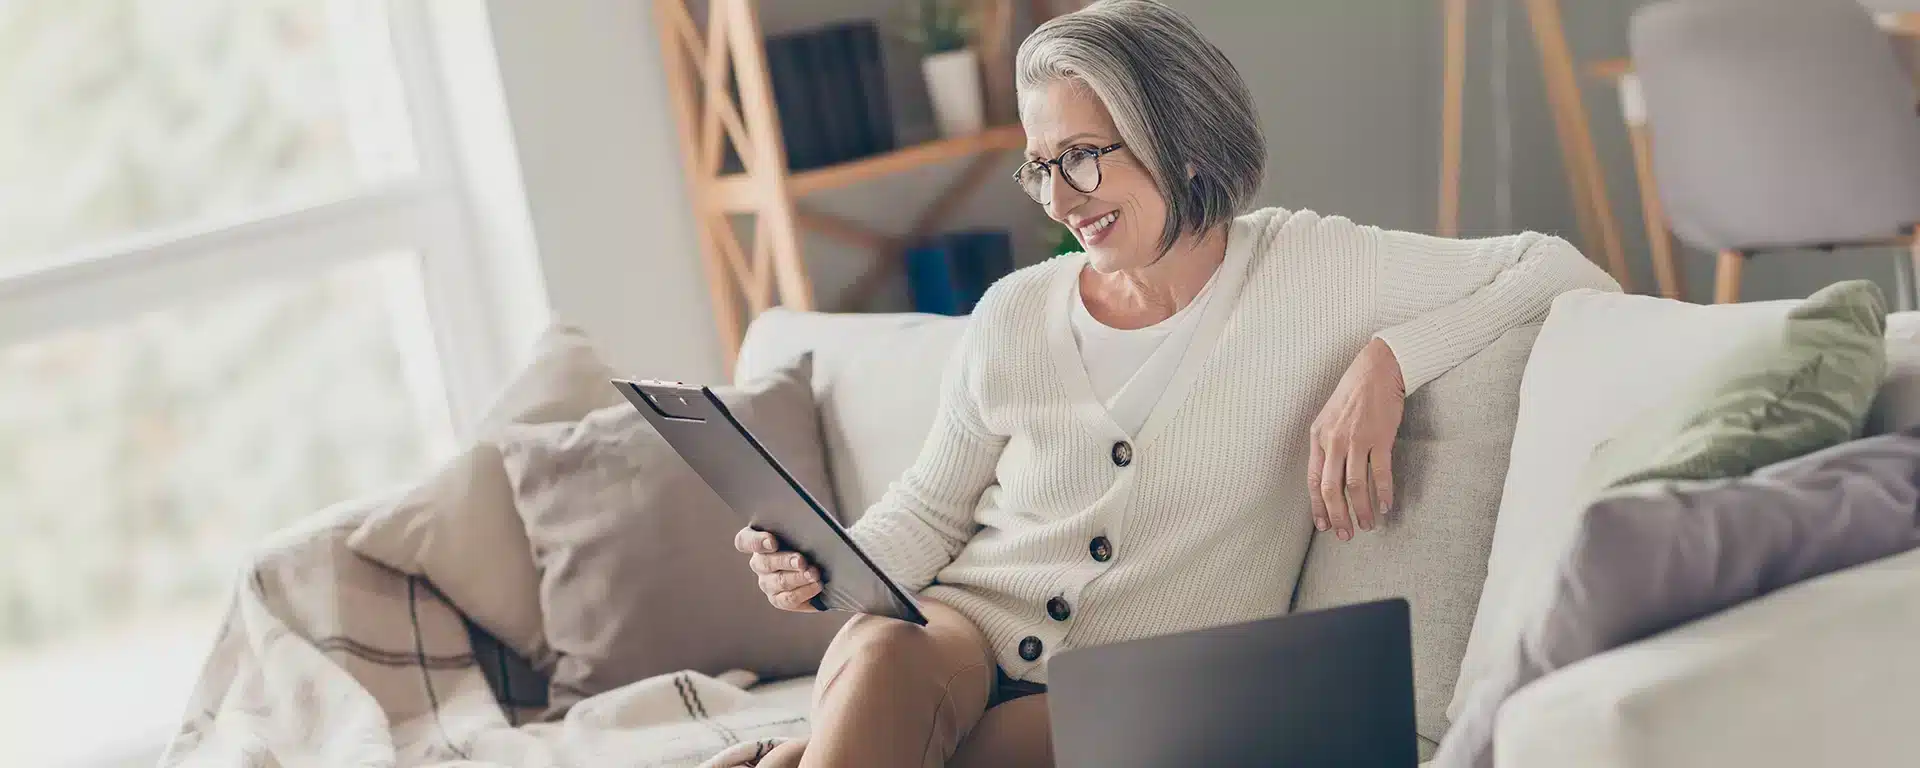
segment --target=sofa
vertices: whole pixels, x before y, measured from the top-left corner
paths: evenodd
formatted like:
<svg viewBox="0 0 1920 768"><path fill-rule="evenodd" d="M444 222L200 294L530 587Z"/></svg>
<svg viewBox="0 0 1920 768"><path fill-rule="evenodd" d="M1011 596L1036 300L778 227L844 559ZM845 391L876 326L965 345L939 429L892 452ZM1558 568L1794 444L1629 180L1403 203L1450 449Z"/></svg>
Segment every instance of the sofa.
<svg viewBox="0 0 1920 768"><path fill-rule="evenodd" d="M1517 329L1410 397L1395 457L1399 502L1382 528L1345 543L1321 533L1309 549L1291 607L1305 611L1381 597L1406 597L1412 606L1417 716L1424 759L1458 713L1457 682L1474 673L1469 651L1480 615L1525 571L1488 572L1495 547L1553 549L1556 533L1516 503L1542 508L1574 503L1571 479L1610 426L1657 402L1670 385L1711 364L1713 352L1743 333L1761 332L1793 306L1791 301L1705 307L1646 297L1581 292L1560 297L1544 325ZM1502 766L1767 766L1920 764L1920 650L1920 550L1823 576L1588 659L1524 687L1500 710L1497 753ZM850 524L913 460L933 417L938 380L967 319L911 314L839 315L773 309L752 322L733 371L734 382L749 382L802 355L809 354L831 505ZM1920 312L1890 315L1887 342L1891 372L1869 417L1869 433L1920 426ZM342 542L364 513L364 503L330 522L310 523L276 539L271 554L325 550L300 567L358 569ZM812 680L805 676L762 682L750 674L718 678L746 691L729 705L748 711L805 712ZM518 696L504 671L527 666L469 624L473 642L463 659L499 657L485 681L510 713ZM460 612L459 600L407 576L405 606ZM432 712L445 732L444 693L404 715ZM196 707L220 699L222 681L203 681ZM383 701L396 732L410 726Z"/></svg>

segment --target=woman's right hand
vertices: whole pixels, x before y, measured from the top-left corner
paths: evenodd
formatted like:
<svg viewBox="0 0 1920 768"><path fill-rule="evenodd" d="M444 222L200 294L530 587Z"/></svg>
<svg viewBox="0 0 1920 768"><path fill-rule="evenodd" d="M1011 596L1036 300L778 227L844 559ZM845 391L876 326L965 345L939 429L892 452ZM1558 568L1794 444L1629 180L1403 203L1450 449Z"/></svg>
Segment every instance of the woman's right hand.
<svg viewBox="0 0 1920 768"><path fill-rule="evenodd" d="M803 555L796 552L781 550L775 537L771 534L748 527L740 530L735 536L734 545L737 551L750 555L749 567L757 576L759 587L773 606L783 610L797 612L818 612L810 601L821 593L820 574L817 568L811 566Z"/></svg>

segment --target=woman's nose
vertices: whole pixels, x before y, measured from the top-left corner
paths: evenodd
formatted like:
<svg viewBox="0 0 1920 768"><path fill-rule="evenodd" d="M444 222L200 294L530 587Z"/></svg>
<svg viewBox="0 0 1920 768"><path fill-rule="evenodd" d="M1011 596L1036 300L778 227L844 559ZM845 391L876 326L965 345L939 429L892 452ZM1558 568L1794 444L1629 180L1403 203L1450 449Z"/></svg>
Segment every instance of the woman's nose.
<svg viewBox="0 0 1920 768"><path fill-rule="evenodd" d="M1078 205L1083 194L1065 182L1063 173L1058 169L1053 169L1048 178L1049 203L1045 206L1049 217L1064 224L1068 212Z"/></svg>

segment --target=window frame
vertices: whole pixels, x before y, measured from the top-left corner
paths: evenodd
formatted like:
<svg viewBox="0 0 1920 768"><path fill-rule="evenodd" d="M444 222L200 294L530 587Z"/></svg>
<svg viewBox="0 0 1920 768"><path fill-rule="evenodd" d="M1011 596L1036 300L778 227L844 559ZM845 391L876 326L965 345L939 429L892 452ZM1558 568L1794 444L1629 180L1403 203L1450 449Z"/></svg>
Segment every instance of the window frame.
<svg viewBox="0 0 1920 768"><path fill-rule="evenodd" d="M475 209L480 197L465 179L473 158L462 156L462 137L456 134L439 36L445 25L431 15L422 0L392 0L389 5L389 32L417 158L416 172L397 180L366 185L332 197L273 208L251 208L235 214L98 243L0 272L0 348L66 331L131 319L145 312L235 293L263 282L315 277L342 265L396 251L410 252L418 259L425 304L455 434L469 435L487 399L504 379L510 358L503 340L523 329L504 327L515 319L494 311L504 292L541 292L536 285L508 286L488 278L507 271L487 260L519 257L508 244L488 243Z"/></svg>

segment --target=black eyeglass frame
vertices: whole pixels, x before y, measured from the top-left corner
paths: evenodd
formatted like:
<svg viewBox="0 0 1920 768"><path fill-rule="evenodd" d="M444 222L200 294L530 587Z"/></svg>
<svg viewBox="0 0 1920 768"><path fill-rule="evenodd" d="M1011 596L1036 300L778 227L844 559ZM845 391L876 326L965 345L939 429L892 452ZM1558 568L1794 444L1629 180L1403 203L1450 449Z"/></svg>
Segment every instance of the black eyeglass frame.
<svg viewBox="0 0 1920 768"><path fill-rule="evenodd" d="M1025 169L1035 165L1048 169L1049 174L1057 172L1068 186L1083 194L1089 194L1097 189L1103 177L1099 164L1102 157L1125 147L1125 142L1117 142L1105 147L1096 147L1089 145L1078 145L1067 148L1052 160L1030 160L1017 167L1011 176L1018 187L1037 203L1045 206L1050 201L1042 200L1019 182ZM1072 181L1071 175L1065 172L1063 161L1065 156L1076 151L1090 151L1095 165L1096 178L1093 184L1088 188L1083 189Z"/></svg>

